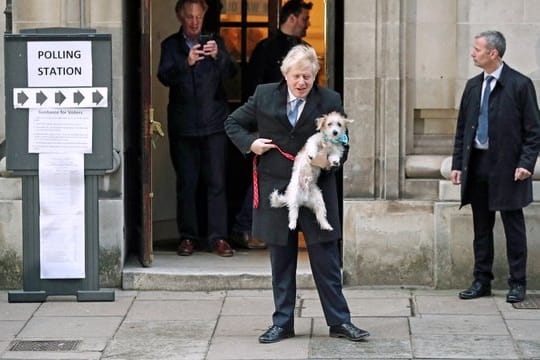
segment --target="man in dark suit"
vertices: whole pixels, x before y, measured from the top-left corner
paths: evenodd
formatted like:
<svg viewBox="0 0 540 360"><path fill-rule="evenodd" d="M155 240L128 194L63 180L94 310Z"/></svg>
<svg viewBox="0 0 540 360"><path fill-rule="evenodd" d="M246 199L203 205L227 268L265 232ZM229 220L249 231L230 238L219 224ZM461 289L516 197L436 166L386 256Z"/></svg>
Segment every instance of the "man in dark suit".
<svg viewBox="0 0 540 360"><path fill-rule="evenodd" d="M292 47L299 44L309 45L301 39L306 36L310 23L309 14L313 4L302 0L289 0L280 8L279 28L275 33L257 43L249 60L246 93L251 96L257 86L264 83L279 82L282 78L280 67L283 60ZM230 238L232 242L252 249L265 248L266 244L253 236L251 232L252 220L253 186L249 183L240 209L236 215Z"/></svg>
<svg viewBox="0 0 540 360"><path fill-rule="evenodd" d="M188 256L193 253L196 243L200 239L199 230L197 191L199 184L203 184L207 211L207 236L210 247L220 256L229 257L234 253L227 241L227 210L225 181L227 140L223 124L229 112L227 101L221 81L235 74L236 68L225 47L223 39L216 35L202 37L201 33L204 17L208 7L205 0L179 0L175 7L176 16L181 24L180 30L163 41L161 45L161 55L158 71L158 78L166 86L170 88L167 112L168 132L170 139L170 152L177 179L176 185L177 199L177 224L180 235L180 244L177 251L178 255Z"/></svg>
<svg viewBox="0 0 540 360"><path fill-rule="evenodd" d="M268 244L271 260L275 309L273 316L273 325L258 338L260 343L271 343L294 336L294 312L296 297L296 273L298 249L298 232L288 229L288 208L271 208L269 200L270 193L275 189L284 191L291 176L293 162L281 153L296 155L309 137L316 132L315 118L332 111L343 112L340 96L337 92L313 85L319 66L316 54L312 47L299 45L292 48L282 63L281 70L285 79L278 83L259 85L251 98L229 116L225 123L226 132L238 149L245 154L252 152L259 156L258 171L258 204L253 213L253 235ZM318 182L326 204L328 219L334 230L330 231L321 230L312 212L304 207L300 209L298 222L304 234L313 274L327 323L330 327L330 336L347 338L357 342L370 334L351 324L350 312L342 291L342 282L340 268L340 257L337 241L341 235L339 216L336 177L331 171L322 171ZM319 156L313 160L323 169L328 163L327 159ZM291 117L291 104L301 98L301 104Z"/></svg>
<svg viewBox="0 0 540 360"><path fill-rule="evenodd" d="M491 294L492 267L494 256L493 229L496 211L500 212L505 232L509 270L507 302L512 303L523 301L526 293L526 279L527 245L525 223L522 209L532 201L532 176L540 147L540 119L535 89L531 80L508 66L502 60L506 47L505 37L499 31L485 31L475 37L471 53L475 65L483 69L482 73L470 79L467 83L461 99L454 145L451 180L455 184L461 184L461 206L471 203L473 217L474 237L473 243L474 255L474 280L471 287L459 293L460 299L472 299Z"/></svg>

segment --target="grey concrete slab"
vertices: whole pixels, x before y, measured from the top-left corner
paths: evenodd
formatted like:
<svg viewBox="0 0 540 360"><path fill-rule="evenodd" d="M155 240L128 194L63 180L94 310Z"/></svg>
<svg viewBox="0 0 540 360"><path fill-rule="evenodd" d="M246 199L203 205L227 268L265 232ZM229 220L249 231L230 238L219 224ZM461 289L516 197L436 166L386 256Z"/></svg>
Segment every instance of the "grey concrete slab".
<svg viewBox="0 0 540 360"><path fill-rule="evenodd" d="M411 290L399 288L385 288L363 287L344 287L343 292L346 298L396 298L394 297L403 298L409 298L411 295Z"/></svg>
<svg viewBox="0 0 540 360"><path fill-rule="evenodd" d="M128 296L124 296L119 298L118 298L113 302L77 302L55 301L49 301L42 304L34 314L35 317L46 316L124 316L135 298Z"/></svg>
<svg viewBox="0 0 540 360"><path fill-rule="evenodd" d="M509 331L513 338L517 340L532 340L530 341L540 340L539 331L540 333L540 320L536 319L529 320L505 320ZM540 352L539 355L540 358Z"/></svg>
<svg viewBox="0 0 540 360"><path fill-rule="evenodd" d="M228 290L226 291L227 297L272 297L273 293L271 289L256 289L252 290L246 289L248 290Z"/></svg>
<svg viewBox="0 0 540 360"><path fill-rule="evenodd" d="M21 339L67 339L76 340L90 338L109 338L113 336L122 321L122 317L65 317L59 316L57 317L35 317L30 319L18 336Z"/></svg>
<svg viewBox="0 0 540 360"><path fill-rule="evenodd" d="M534 319L536 320L540 320L540 309L516 309L510 304L506 302L505 297L502 296L495 299L496 305L502 315L503 318L509 320L517 320L521 319L526 320L530 320Z"/></svg>
<svg viewBox="0 0 540 360"><path fill-rule="evenodd" d="M415 358L436 358L459 359L503 359L505 360L520 359L514 347L513 342L510 336L454 335L412 335L412 342L413 354Z"/></svg>
<svg viewBox="0 0 540 360"><path fill-rule="evenodd" d="M11 340L15 335L19 333L19 332L24 326L26 322L24 321L15 321L7 320L9 321L0 320L0 340Z"/></svg>
<svg viewBox="0 0 540 360"><path fill-rule="evenodd" d="M298 335L277 343L269 344L260 344L256 337L246 336L216 337L212 339L206 360L238 360L269 359L273 360L280 359L309 359L309 351L310 335Z"/></svg>
<svg viewBox="0 0 540 360"><path fill-rule="evenodd" d="M506 325L499 315L423 315L422 316L410 318L410 329L412 334L452 334L505 335L509 335Z"/></svg>
<svg viewBox="0 0 540 360"><path fill-rule="evenodd" d="M154 261L151 268L142 268L137 259L132 257L127 260L122 272L122 288L134 290L151 290L206 291L230 289L271 289L271 274L268 251L237 251L232 258L224 258L208 252L196 252L190 257L179 257L173 252L155 252ZM299 288L315 288L309 265L308 257L306 251L300 251L298 256L297 283Z"/></svg>
<svg viewBox="0 0 540 360"><path fill-rule="evenodd" d="M0 319L5 320L26 320L40 307L41 303L8 303L6 298L6 301L0 302Z"/></svg>
<svg viewBox="0 0 540 360"><path fill-rule="evenodd" d="M5 351L8 349L10 342L11 341L6 341L0 340L0 355Z"/></svg>
<svg viewBox="0 0 540 360"><path fill-rule="evenodd" d="M409 340L386 339L368 339L364 341L352 342L341 338L319 337L313 337L310 342L310 357L323 359L330 358L335 358L339 355L339 359L411 359L412 353Z"/></svg>
<svg viewBox="0 0 540 360"><path fill-rule="evenodd" d="M240 315L247 316L260 315L271 316L274 310L273 296L265 297L249 297L229 297L225 299L222 311L222 315L231 315L229 316ZM298 307L298 300L297 305Z"/></svg>
<svg viewBox="0 0 540 360"><path fill-rule="evenodd" d="M127 359L131 360L148 359L187 359L191 360L204 359L215 325L215 321L202 321L193 320L189 321L125 321L103 353L103 359Z"/></svg>
<svg viewBox="0 0 540 360"><path fill-rule="evenodd" d="M17 351L15 352L7 352L1 355L0 359L19 360L97 360L101 359L101 352L35 352Z"/></svg>
<svg viewBox="0 0 540 360"><path fill-rule="evenodd" d="M128 313L126 319L130 321L145 320L215 320L221 310L223 300L220 299L216 300L153 300L149 301L145 300L136 300Z"/></svg>
<svg viewBox="0 0 540 360"><path fill-rule="evenodd" d="M256 339L273 324L271 316L221 316L218 320L214 335L214 337L227 336L237 336L239 337L250 336ZM308 318L295 318L295 332L298 336L311 334L312 320Z"/></svg>
<svg viewBox="0 0 540 360"><path fill-rule="evenodd" d="M466 314L481 315L498 314L499 312L494 300L493 297L486 297L470 300L460 300L457 295L451 296L425 295L415 295L413 299L415 306L415 313L420 315L427 314Z"/></svg>
<svg viewBox="0 0 540 360"><path fill-rule="evenodd" d="M368 317L353 317L352 322L357 326L368 331L370 335L369 339L392 339L409 341L410 338L409 331L408 319L402 317L390 318ZM313 337L329 337L329 329L324 319L315 317L313 327Z"/></svg>
<svg viewBox="0 0 540 360"><path fill-rule="evenodd" d="M129 290L115 289L115 298L119 298L121 297L128 296L135 297L139 295L139 291L135 290Z"/></svg>
<svg viewBox="0 0 540 360"><path fill-rule="evenodd" d="M411 315L410 302L408 298L353 298L348 300L349 308L352 316L403 316L405 317ZM305 299L307 300L303 300L301 312L300 311L302 317L324 317L319 300Z"/></svg>
<svg viewBox="0 0 540 360"><path fill-rule="evenodd" d="M517 341L516 343L518 348L521 353L522 358L527 359L533 359L537 360L540 359L540 340L529 341L527 340L525 341Z"/></svg>
<svg viewBox="0 0 540 360"><path fill-rule="evenodd" d="M137 295L137 300L201 300L218 299L222 299L228 295L226 291L161 291L139 291Z"/></svg>

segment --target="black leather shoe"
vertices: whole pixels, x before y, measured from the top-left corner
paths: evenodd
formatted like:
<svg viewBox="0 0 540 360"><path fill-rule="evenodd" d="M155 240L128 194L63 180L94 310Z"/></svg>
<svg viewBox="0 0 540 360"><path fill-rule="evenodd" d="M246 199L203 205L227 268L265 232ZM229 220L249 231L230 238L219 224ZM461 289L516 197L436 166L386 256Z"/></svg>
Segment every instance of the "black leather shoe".
<svg viewBox="0 0 540 360"><path fill-rule="evenodd" d="M369 332L368 332L357 327L351 323L345 323L343 324L330 326L329 333L330 337L345 338L352 341L359 341L369 336Z"/></svg>
<svg viewBox="0 0 540 360"><path fill-rule="evenodd" d="M242 248L248 248L248 244L250 236L249 232L243 232L235 231L230 234L229 239L232 245Z"/></svg>
<svg viewBox="0 0 540 360"><path fill-rule="evenodd" d="M266 332L261 335L258 339L260 343L274 343L282 340L288 338L296 336L293 330L287 330L279 326L273 325Z"/></svg>
<svg viewBox="0 0 540 360"><path fill-rule="evenodd" d="M509 303L516 303L521 302L524 300L526 293L526 287L520 284L513 284L515 285L511 285L511 288L508 293L506 297L506 301Z"/></svg>
<svg viewBox="0 0 540 360"><path fill-rule="evenodd" d="M489 284L487 285L482 284L480 281L474 281L471 286L471 287L459 293L459 298L462 299L468 300L469 299L473 299L485 296L490 296L491 294L491 287Z"/></svg>

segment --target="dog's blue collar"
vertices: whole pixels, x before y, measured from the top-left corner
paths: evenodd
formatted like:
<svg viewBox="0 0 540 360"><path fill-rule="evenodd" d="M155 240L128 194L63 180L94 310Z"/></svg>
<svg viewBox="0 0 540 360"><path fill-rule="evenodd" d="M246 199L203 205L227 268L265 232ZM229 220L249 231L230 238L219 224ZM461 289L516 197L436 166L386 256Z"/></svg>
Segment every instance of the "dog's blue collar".
<svg viewBox="0 0 540 360"><path fill-rule="evenodd" d="M344 134L339 137L339 138L334 139L328 138L325 134L324 137L324 141L330 142L335 144L339 144L340 143L344 145L347 145L349 141L349 140L346 134Z"/></svg>

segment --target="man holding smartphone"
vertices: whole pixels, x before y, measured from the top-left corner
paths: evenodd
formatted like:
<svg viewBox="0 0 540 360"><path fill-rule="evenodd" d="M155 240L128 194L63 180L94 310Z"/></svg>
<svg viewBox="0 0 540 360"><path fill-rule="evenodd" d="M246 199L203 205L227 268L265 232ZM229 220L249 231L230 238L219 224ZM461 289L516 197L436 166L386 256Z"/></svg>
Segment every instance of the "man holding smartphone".
<svg viewBox="0 0 540 360"><path fill-rule="evenodd" d="M205 12L209 9L205 0L179 0L175 7L176 16L181 25L180 30L163 41L161 45L161 55L158 71L158 78L163 85L169 87L169 99L167 121L167 127L170 140L170 153L176 174L177 212L177 224L180 237L180 243L177 250L178 255L185 256L191 255L196 247L204 248L199 230L197 189L202 187L206 202L207 244L218 256L230 257L234 253L227 240L227 212L225 175L226 167L227 139L224 130L224 120L228 117L229 110L221 79L235 76L236 68L220 36L201 35Z"/></svg>

